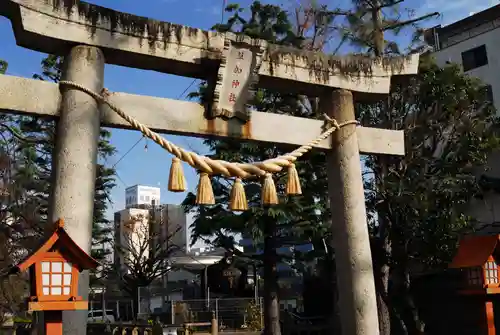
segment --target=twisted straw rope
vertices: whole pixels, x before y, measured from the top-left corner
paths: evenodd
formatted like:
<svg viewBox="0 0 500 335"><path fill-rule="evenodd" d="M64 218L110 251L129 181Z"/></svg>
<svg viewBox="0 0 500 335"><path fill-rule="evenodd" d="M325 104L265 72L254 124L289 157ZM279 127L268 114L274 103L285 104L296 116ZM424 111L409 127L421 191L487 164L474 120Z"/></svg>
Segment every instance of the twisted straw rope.
<svg viewBox="0 0 500 335"><path fill-rule="evenodd" d="M326 121L332 126L315 139L289 153L274 158L259 162L247 163L235 163L222 160L216 160L187 151L170 142L135 119L128 115L120 108L107 99L109 92L103 88L103 95L99 94L79 84L69 81L59 81L60 85L72 87L88 94L101 103L105 103L114 111L134 128L158 144L172 154L192 167L209 174L219 174L229 177L237 177L242 179L254 176L264 176L268 173L273 173L282 171L284 167L290 166L300 157L309 151L315 146L328 137L335 131L347 125L357 124L356 120L347 121L340 124L337 121L326 116Z"/></svg>

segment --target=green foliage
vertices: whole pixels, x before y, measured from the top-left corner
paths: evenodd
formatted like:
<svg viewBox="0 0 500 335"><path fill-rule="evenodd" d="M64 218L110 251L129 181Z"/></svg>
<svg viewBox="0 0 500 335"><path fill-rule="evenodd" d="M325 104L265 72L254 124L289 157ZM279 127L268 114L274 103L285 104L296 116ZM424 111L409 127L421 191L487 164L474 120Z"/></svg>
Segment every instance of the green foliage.
<svg viewBox="0 0 500 335"><path fill-rule="evenodd" d="M409 296L410 268L431 269L446 265L455 249L457 239L474 221L465 212L466 205L482 192L476 173L491 152L498 148L497 120L491 105L485 99L485 93L478 81L465 76L455 66L442 69L424 59L420 74L403 85L394 84L389 99L373 104L357 104L357 114L364 125L390 129L405 129L406 157L369 156L365 158L365 185L377 285L380 295L396 318L401 315L388 300L388 275L401 279L392 289L394 294ZM257 1L252 4L249 15L239 5L229 5L226 11L232 14L227 22L213 27L220 31L236 31L275 43L319 51L328 44L328 31L340 31L340 44L346 42L361 51L379 56L404 53L395 41L396 36L410 31L413 35L407 51L422 50L420 23L438 13L415 17L414 10L401 8L403 1L392 0L380 1L353 0L353 11L330 10L316 5L300 7L296 12L297 22L291 24L290 15L271 5L263 5ZM184 203L188 209L195 209L194 238L206 238L215 233L214 243L231 249L234 242L226 233L237 232L252 238L257 248L262 248L262 242L269 233L266 229L271 223L276 225L273 245L277 247L301 240L321 241L320 237L328 237L319 223L328 221L325 158L321 153L313 152L298 163L304 197L290 199L282 196L280 205L271 209L263 209L259 204L259 184L248 180L245 185L250 204L250 211L238 215L230 212L224 204L228 201L230 184L222 178L214 178L214 191L219 205L201 208L194 206L194 194L189 194ZM317 100L294 95L289 95L260 90L253 104L256 110L313 118L318 118ZM214 153L213 158L245 162L265 159L283 153L282 148L229 141L212 140L205 142ZM319 36L303 31L311 27L322 27L323 31ZM203 86L199 93L191 96L203 99L208 86ZM283 176L278 176L278 191L283 192ZM261 254L239 254L261 261ZM345 25L335 23L338 16L346 17ZM482 183L494 187L493 183L482 178ZM305 221L304 230L296 223ZM406 320L399 320L406 327L410 326ZM418 311L412 322L418 323ZM296 238L287 241L288 234Z"/></svg>
<svg viewBox="0 0 500 335"><path fill-rule="evenodd" d="M8 66L8 63L6 61L0 60L0 74L5 74L7 70Z"/></svg>
<svg viewBox="0 0 500 335"><path fill-rule="evenodd" d="M18 147L20 164L16 172L16 181L26 192L30 192L31 196L26 200L36 204L35 218L43 228L47 215L49 190L51 179L52 153L55 142L56 125L54 121L43 117L23 117L16 117L16 123L23 134L29 141L21 142ZM114 176L114 169L105 166L104 162L115 153L115 149L109 142L111 134L108 130L101 128L98 148L99 162L97 168L94 207L94 217L92 231L92 246L99 246L109 241L109 220L104 216L110 200L109 196L112 189L115 185ZM50 55L41 62L42 69L41 74L34 74L35 79L57 82L60 80L63 61L62 57ZM92 250L92 257L102 261L109 250ZM94 273L91 280L96 280L101 274Z"/></svg>
<svg viewBox="0 0 500 335"><path fill-rule="evenodd" d="M262 322L261 307L255 303L256 302L252 300L248 305L246 308L245 313L245 329L251 331L260 331L263 327Z"/></svg>
<svg viewBox="0 0 500 335"><path fill-rule="evenodd" d="M303 195L296 197L286 197L285 192L286 173L279 173L274 176L280 200L279 205L268 208L261 206L261 184L256 180L245 180L244 185L250 210L240 214L231 212L227 207L232 184L222 177L214 177L212 183L217 205L211 206L195 206L195 194L188 194L183 204L187 210L194 211L195 219L193 226L193 243L199 238L207 239L214 235L213 245L226 248L238 257L264 266L264 306L267 333L279 330L279 324L272 315L280 311L272 311L279 305L276 300L278 292L276 266L277 262L288 262L298 267L303 266L301 260L308 256L295 251L293 255L278 255L276 249L285 246L291 246L308 242L322 246L316 250L324 250L322 244L324 238L328 238L328 232L323 224L329 217L328 210L325 205L327 201L325 159L324 152L314 151L305 155L296 165L302 187ZM331 21L320 17L334 17L321 8L314 11L312 18L293 24L287 12L275 5L263 5L258 1L254 1L247 16L245 10L237 5L229 5L226 10L233 15L225 23L214 26L216 30L223 32L231 31L262 39L277 44L315 50L323 46L328 25ZM319 118L316 100L294 94L274 92L260 88L251 103L254 110L270 113L285 114L302 117ZM206 140L205 143L213 153L210 158L230 161L245 162L261 161L289 152L290 148L258 143L244 143L229 139L223 140ZM264 252L240 252L234 246L234 240L230 233L239 233L252 241L254 250ZM209 100L207 84L203 83L198 92L190 95L191 98L199 98L200 102L205 103ZM312 19L312 24L306 29L302 23Z"/></svg>
<svg viewBox="0 0 500 335"><path fill-rule="evenodd" d="M346 26L340 28L341 38L361 52L372 53L379 56L383 54L387 55L400 54L405 53L398 42L401 36L408 32L412 35L410 42L407 46L406 52L411 51L420 51L424 45L422 39L424 30L419 26L423 22L440 14L436 12L417 17L416 14L416 8L404 7L405 0L352 0L353 8L346 16Z"/></svg>
<svg viewBox="0 0 500 335"><path fill-rule="evenodd" d="M226 233L240 233L253 240L255 248L262 250L266 228L271 221L277 225L275 245L279 247L319 239L327 233L321 224L327 211L324 207L325 202L316 200L325 200L326 186L323 180L327 179L324 169L312 168L325 163L325 155L321 152L314 152L307 155L296 164L304 194L299 197L285 197L286 173L276 175L277 190L280 195L280 205L264 209L260 204L261 188L258 180L243 181L250 208L247 212L240 214L233 213L227 207L231 186L225 178L215 176L212 182L217 205L211 206L194 206L195 195L190 192L183 203L187 209L195 211L195 221L193 227L193 243L199 238L207 238L213 235L217 236L211 243L239 253L234 249L234 239ZM226 10L233 14L226 23L214 26L214 29L244 33L251 36L266 39L274 43L300 46L302 40L293 30L293 26L286 12L278 6L270 5L263 5L256 0L250 8L249 18L244 17L245 11L237 5L229 5ZM247 162L263 160L288 152L290 148L284 148L274 145L267 145L252 143L243 143L232 140L210 140L205 141L213 153L210 158L232 161ZM318 113L311 107L308 98L290 94L259 90L252 104L256 110L272 113L285 113L290 115L316 118ZM191 98L197 97L203 102L208 90L206 84L202 84L198 92L190 94ZM263 258L258 254L238 254L242 257L249 257L259 261Z"/></svg>
<svg viewBox="0 0 500 335"><path fill-rule="evenodd" d="M366 180L367 206L371 216L371 225L376 236L380 231L379 219L381 215L390 225L388 233L393 249L391 263L397 267L399 263L424 265L429 268L446 265L455 249L458 236L473 222L473 218L467 216L464 211L474 198L481 195L478 173L491 153L499 148L499 120L491 103L486 100L486 93L481 83L476 79L463 75L458 66L449 66L442 69L424 60L418 76L412 78L408 86L395 85L391 93L389 104L359 106L361 120L365 124L380 126L380 114L384 112L386 121L391 124L391 129L405 129L406 155L400 158L392 157L389 161L388 173L382 174L380 157L371 156L366 159L366 167L374 172L373 178Z"/></svg>

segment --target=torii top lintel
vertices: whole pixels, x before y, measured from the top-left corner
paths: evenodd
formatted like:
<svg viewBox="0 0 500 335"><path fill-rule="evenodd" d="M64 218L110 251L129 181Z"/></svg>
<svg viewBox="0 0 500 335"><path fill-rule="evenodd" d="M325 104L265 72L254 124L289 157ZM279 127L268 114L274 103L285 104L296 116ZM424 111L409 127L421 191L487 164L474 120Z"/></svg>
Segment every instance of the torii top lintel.
<svg viewBox="0 0 500 335"><path fill-rule="evenodd" d="M377 59L361 56L334 57L319 53L306 52L292 48L285 48L247 37L213 32L127 14L76 0L69 1L53 0L5 0L0 2L0 14L11 19L18 45L49 54L65 55L71 47L77 44L92 45L101 48L104 52L107 63L152 70L190 77L208 79L216 74L231 57L231 44L252 50L254 63L259 63L251 69L258 78L258 86L271 86L277 89L283 88L288 91L292 88L306 94L314 95L318 91L318 87L331 87L342 88L357 92L385 94L389 92L391 75L416 74L418 66L418 55ZM249 82L246 86L249 90L253 83Z"/></svg>
<svg viewBox="0 0 500 335"><path fill-rule="evenodd" d="M60 218L55 224L53 232L43 240L37 249L18 264L11 272L23 272L42 259L47 252L52 249L57 242L59 242L60 250L64 257L72 261L74 265L79 269L79 271L96 268L99 264L98 262L79 247L67 233L64 228L64 221Z"/></svg>

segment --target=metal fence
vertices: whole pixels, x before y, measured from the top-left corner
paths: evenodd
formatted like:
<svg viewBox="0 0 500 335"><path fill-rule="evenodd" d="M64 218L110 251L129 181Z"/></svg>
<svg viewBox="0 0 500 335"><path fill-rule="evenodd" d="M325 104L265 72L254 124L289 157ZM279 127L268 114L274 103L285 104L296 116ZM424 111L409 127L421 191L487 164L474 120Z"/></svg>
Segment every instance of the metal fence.
<svg viewBox="0 0 500 335"><path fill-rule="evenodd" d="M114 317L116 321L128 321L135 320L136 316L135 312L137 307L135 307L132 299L126 298L122 298L118 299L114 298L104 300L100 298L96 300L94 299L89 299L89 307L88 305L89 312L94 310L109 310L113 311Z"/></svg>
<svg viewBox="0 0 500 335"><path fill-rule="evenodd" d="M205 322L210 321L214 316L218 321L219 330L234 330L239 329L256 330L262 328L263 322L263 310L262 299L246 298L218 298L214 299L205 299L172 301L172 324L182 324L188 322Z"/></svg>
<svg viewBox="0 0 500 335"><path fill-rule="evenodd" d="M150 287L139 287L138 290L138 297L137 318L140 319L147 319L150 314L152 313L151 299L152 299L151 291Z"/></svg>

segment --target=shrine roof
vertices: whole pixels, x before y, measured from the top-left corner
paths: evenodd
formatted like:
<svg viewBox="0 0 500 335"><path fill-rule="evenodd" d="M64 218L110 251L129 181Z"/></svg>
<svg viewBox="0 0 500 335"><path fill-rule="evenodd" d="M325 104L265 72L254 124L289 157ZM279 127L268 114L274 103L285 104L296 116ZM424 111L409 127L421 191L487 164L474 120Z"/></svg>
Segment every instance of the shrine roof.
<svg viewBox="0 0 500 335"><path fill-rule="evenodd" d="M73 261L75 266L81 270L96 268L99 264L96 260L89 255L77 245L64 229L64 221L60 218L55 225L55 230L43 240L37 248L17 265L13 268L11 272L22 272L28 269L30 266L43 259L44 254L50 250L55 246L63 255L68 257L68 259ZM59 242L57 246L55 242Z"/></svg>
<svg viewBox="0 0 500 335"><path fill-rule="evenodd" d="M459 242L459 246L456 254L448 268L461 268L482 266L494 252L495 249L499 240L499 235L482 235L480 236L466 236Z"/></svg>

